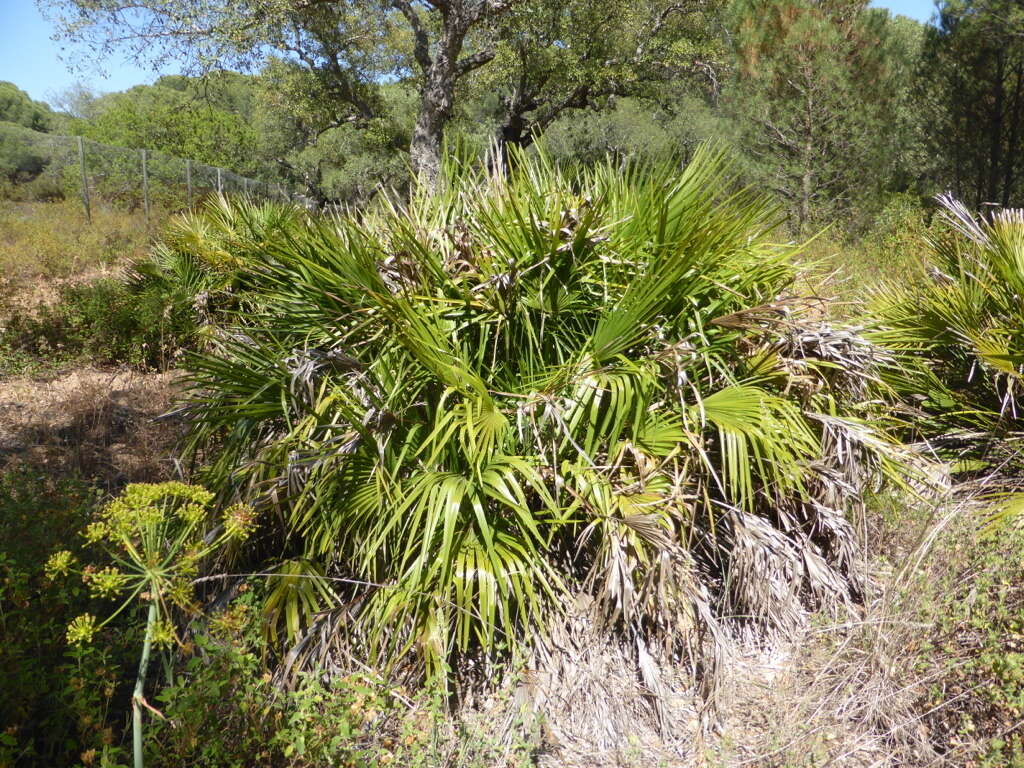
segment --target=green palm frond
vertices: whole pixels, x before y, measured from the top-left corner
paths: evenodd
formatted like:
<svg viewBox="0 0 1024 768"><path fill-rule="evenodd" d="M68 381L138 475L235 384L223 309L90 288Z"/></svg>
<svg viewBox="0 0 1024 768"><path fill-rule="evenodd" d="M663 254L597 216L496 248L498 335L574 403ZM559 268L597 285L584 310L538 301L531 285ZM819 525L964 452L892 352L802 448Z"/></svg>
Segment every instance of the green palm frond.
<svg viewBox="0 0 1024 768"><path fill-rule="evenodd" d="M1020 441L1014 435L1024 430L1024 213L1013 210L999 212L989 221L977 218L954 200L942 198L945 229L933 240L931 259L917 279L893 281L881 287L874 296L871 308L877 320L871 336L895 355L886 372L886 379L903 398L920 405L917 436L930 440L953 460L969 459L974 464L989 454L994 466L1015 460L1001 450Z"/></svg>
<svg viewBox="0 0 1024 768"><path fill-rule="evenodd" d="M517 157L505 179L460 166L437 195L415 190L411 201L385 200L372 210L331 220L281 222L272 232L250 223L236 242L219 233L229 212L210 213L209 239L195 250L223 248L242 262L239 311L221 314L207 351L190 359L190 454L207 458L204 479L226 497L245 497L263 511L265 532L252 556L319 564L323 578L340 578L334 611L363 656L445 675L461 657L512 652L542 633L571 593L590 592L601 627L635 636L656 637L675 653L696 652L738 580L754 578L731 560L749 561L766 542L797 555L811 546L823 572L847 574L849 534L839 521L846 498L824 490L823 476L852 498L858 452L828 453L852 443L821 412L852 420L868 415L877 377L873 347L853 332L817 327L813 334L794 332L801 319L777 303L793 281L792 246L777 246L769 238L776 212L759 196L737 189L721 152L703 148L684 170L663 166L622 171L614 164L568 172L540 153ZM852 590L853 575L824 580L780 557L766 559L787 596ZM272 592L289 629L305 631L328 600L313 578L305 592ZM864 421L863 454L885 444ZM765 602L749 601L758 620L771 623L775 614ZM739 514L756 536L737 537ZM757 322L714 322L756 315Z"/></svg>

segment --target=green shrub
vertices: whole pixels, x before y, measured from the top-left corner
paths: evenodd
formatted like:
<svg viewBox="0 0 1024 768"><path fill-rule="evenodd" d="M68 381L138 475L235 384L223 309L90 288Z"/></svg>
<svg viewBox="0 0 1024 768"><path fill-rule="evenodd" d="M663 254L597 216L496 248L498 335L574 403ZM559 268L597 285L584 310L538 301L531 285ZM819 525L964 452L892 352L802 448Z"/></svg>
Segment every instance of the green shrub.
<svg viewBox="0 0 1024 768"><path fill-rule="evenodd" d="M166 717L152 719L147 736L147 762L156 766L190 765L199 768L318 768L322 766L376 767L390 765L420 768L447 765L457 768L494 768L533 765L531 740L457 721L443 706L440 697L428 690L410 693L368 673L337 676L304 675L285 688L277 684L265 665L259 606L262 588L258 581L243 585L242 593L225 611L211 618L206 632L196 632L179 661L172 683L164 687L154 702Z"/></svg>
<svg viewBox="0 0 1024 768"><path fill-rule="evenodd" d="M179 353L192 342L197 326L192 307L178 300L177 295L149 286L136 287L114 278L104 278L88 283L61 287L56 303L41 306L34 315L15 316L4 331L2 341L10 350L46 359L53 365L84 359L99 364L114 363L131 365L142 368L164 369L172 365Z"/></svg>
<svg viewBox="0 0 1024 768"><path fill-rule="evenodd" d="M930 440L935 448L950 458L968 460L966 465L981 470L993 461L1005 472L1024 423L1024 216L1019 210L995 213L991 221L977 219L958 203L945 199L942 218L946 231L937 230L929 257L914 272L904 272L884 282L873 294L869 316L875 327L872 337L895 355L895 364L888 369L887 380L905 402L915 405L915 436Z"/></svg>
<svg viewBox="0 0 1024 768"><path fill-rule="evenodd" d="M76 552L82 548L75 534L90 519L98 498L86 483L70 479L55 482L25 469L0 474L0 634L4 639L0 646L0 723L4 724L0 744L0 766L48 765L57 767L79 764L81 753L114 753L121 739L121 717L127 704L123 673L135 637L120 624L104 635L103 647L88 649L66 649L64 630L73 616L94 608L94 602L82 584L57 583L45 577L44 564L55 546L65 546Z"/></svg>
<svg viewBox="0 0 1024 768"><path fill-rule="evenodd" d="M383 665L403 660L442 676L465 655L508 653L543 629L573 592L590 594L603 625L681 649L718 636L718 614L739 615L769 626L794 626L802 615L801 597L828 602L857 595L853 531L845 515L865 479L890 464L884 436L869 424L873 349L853 334L813 324L804 335L793 304L777 301L793 281L792 250L772 245L773 212L767 201L734 189L723 158L704 149L681 174L676 167L561 171L542 156L518 157L508 180L493 180L455 168L444 192L419 191L408 205L393 203L336 221L286 224L269 238L247 275L259 297L203 355L192 359L192 450L213 459L204 477L224 496L250 498L267 509L265 548L279 547L268 567L281 568L267 605L294 638L316 621L320 609L342 598L324 574L352 578L341 593L358 610L339 621L360 653ZM233 244L219 239L231 261ZM200 240L195 252L216 251Z"/></svg>
<svg viewBox="0 0 1024 768"><path fill-rule="evenodd" d="M12 128L0 122L0 175L10 182L17 183L29 181L39 176L49 163L49 159L41 149L21 140L24 131Z"/></svg>
<svg viewBox="0 0 1024 768"><path fill-rule="evenodd" d="M314 678L303 679L293 691L281 691L274 685L255 647L225 638L222 630L219 638L197 634L192 653L177 672L175 681L156 697L166 720L154 720L148 748L151 765L187 765L207 768L340 765L363 766L382 765L384 743L397 742L396 721L402 714L382 684L351 679L336 679L327 685ZM237 602L226 615L214 621L217 626L237 621L251 602Z"/></svg>

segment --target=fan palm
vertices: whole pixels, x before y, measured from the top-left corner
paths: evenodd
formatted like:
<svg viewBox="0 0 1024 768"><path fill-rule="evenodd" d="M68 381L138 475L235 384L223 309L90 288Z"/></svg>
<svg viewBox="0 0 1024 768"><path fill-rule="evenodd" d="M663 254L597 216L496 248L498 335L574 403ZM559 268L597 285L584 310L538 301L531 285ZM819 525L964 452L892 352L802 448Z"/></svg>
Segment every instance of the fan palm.
<svg viewBox="0 0 1024 768"><path fill-rule="evenodd" d="M173 218L164 229L161 238L148 257L133 264L128 277L128 288L139 297L163 308L164 318L187 330L190 336L216 319L218 312L238 307L240 298L246 296L246 277L253 262L259 259L269 241L288 228L300 225L305 216L298 209L242 198L227 199L222 197L209 200L201 213L186 212Z"/></svg>
<svg viewBox="0 0 1024 768"><path fill-rule="evenodd" d="M893 352L895 365L888 366L887 378L907 402L913 402L918 435L954 458L967 459L963 466L977 468L1007 461L1007 449L1018 443L1024 420L1024 211L1008 210L994 214L990 221L977 218L953 199L941 198L944 232L932 242L932 255L915 280L889 281L875 293L871 307L876 320L872 337Z"/></svg>
<svg viewBox="0 0 1024 768"><path fill-rule="evenodd" d="M405 660L439 674L468 654L514 649L542 631L568 594L590 592L601 627L692 649L727 614L774 626L793 624L807 600L846 599L858 590L852 531L846 514L864 473L890 467L889 442L868 420L875 348L802 315L798 303L782 297L793 279L792 247L772 244L775 213L765 199L735 188L723 155L704 148L682 172L671 167L559 169L541 154L519 157L507 179L452 166L442 193L417 192L407 204L387 200L370 212L280 229L246 264L257 297L191 366L191 451L209 458L206 480L225 497L244 497L264 509L263 553L286 561L271 601L293 632L311 637L328 625L381 664Z"/></svg>

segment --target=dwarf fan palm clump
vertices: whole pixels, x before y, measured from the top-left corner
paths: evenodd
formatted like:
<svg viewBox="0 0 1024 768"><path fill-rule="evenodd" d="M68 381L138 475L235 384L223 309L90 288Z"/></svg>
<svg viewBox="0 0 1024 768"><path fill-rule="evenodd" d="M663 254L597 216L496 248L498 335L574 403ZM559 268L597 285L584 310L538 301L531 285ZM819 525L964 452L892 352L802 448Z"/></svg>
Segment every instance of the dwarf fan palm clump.
<svg viewBox="0 0 1024 768"><path fill-rule="evenodd" d="M137 306L151 306L167 327L167 338L160 345L166 357L197 344L197 335L216 321L221 313L246 308L250 285L249 277L253 264L261 259L268 244L286 230L300 225L305 218L299 209L242 198L229 200L223 197L210 200L200 213L186 212L172 219L164 229L161 238L148 257L133 264L128 276L127 287Z"/></svg>
<svg viewBox="0 0 1024 768"><path fill-rule="evenodd" d="M444 673L454 661L538 641L571 595L588 594L596 625L682 654L715 637L726 615L769 627L793 626L808 603L852 598L861 588L849 511L865 478L893 468L889 442L867 421L877 350L855 334L835 331L785 294L793 278L791 248L772 245L773 211L764 199L734 189L724 157L703 149L686 168L559 170L541 156L519 158L509 178L491 179L456 167L443 192L381 205L371 213L281 229L251 266L260 299L191 364L191 450L208 458L207 482L227 497L245 498L263 510L259 554L285 560L268 601L294 635L340 639L378 663L413 662L412 668Z"/></svg>
<svg viewBox="0 0 1024 768"><path fill-rule="evenodd" d="M886 376L904 400L917 406L912 414L919 435L948 457L963 459L962 468L1009 470L1008 462L1024 466L1017 455L1024 426L1024 211L1010 210L995 213L990 221L976 218L956 201L942 197L946 233L932 242L932 255L918 279L893 281L876 291L872 306L877 326L871 336L896 357Z"/></svg>

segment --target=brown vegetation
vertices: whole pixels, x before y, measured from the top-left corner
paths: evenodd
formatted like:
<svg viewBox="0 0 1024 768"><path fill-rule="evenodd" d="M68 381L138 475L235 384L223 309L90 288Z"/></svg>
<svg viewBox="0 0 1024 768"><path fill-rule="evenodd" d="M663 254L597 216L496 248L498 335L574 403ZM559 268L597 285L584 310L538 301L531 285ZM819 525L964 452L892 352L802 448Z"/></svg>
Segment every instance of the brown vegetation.
<svg viewBox="0 0 1024 768"><path fill-rule="evenodd" d="M50 381L21 377L0 382L0 472L24 464L46 474L92 479L104 490L115 490L131 482L153 482L174 477L173 446L180 432L173 423L154 420L168 410L175 390L174 374L144 374L132 371L85 368L72 371Z"/></svg>

